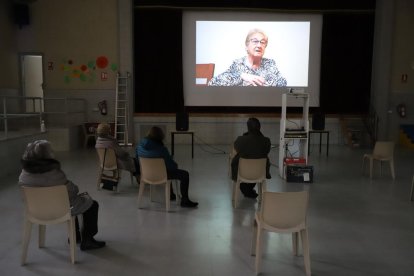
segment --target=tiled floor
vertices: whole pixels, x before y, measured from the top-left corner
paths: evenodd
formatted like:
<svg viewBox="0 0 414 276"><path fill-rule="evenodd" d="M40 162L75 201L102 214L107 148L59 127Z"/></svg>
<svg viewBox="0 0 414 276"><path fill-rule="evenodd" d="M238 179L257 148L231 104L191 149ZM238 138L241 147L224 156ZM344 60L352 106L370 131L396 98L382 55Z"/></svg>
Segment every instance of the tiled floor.
<svg viewBox="0 0 414 276"><path fill-rule="evenodd" d="M256 206L255 200L243 198L235 211L231 206L231 184L228 179L227 155L219 153L211 148L195 146L195 158L191 159L190 146L176 146L176 159L182 168L190 171L190 197L200 203L199 209L183 209L172 203L172 212L166 213L162 204L149 201L146 195L142 210L137 208L138 187L130 185L128 173L124 173L119 193L96 191L97 157L93 148L57 154L69 179L79 185L81 191L87 191L100 203L99 224L100 230L96 238L107 241L107 246L100 250L84 252L76 250L76 265L70 264L65 225L58 225L47 228L46 249L37 249L37 228L33 229L26 266L20 266L23 207L17 184L17 174L0 180L0 194L0 275L206 275L210 276L233 275L254 275L254 258L250 256L253 217ZM414 275L414 203L408 200L413 172L414 156L412 151L396 148L396 180L392 181L387 165L381 178L377 172L373 180L362 174L362 154L368 149L350 149L343 146L331 146L329 158L324 153L319 155L317 146L313 146L310 159L315 171L313 184L284 183L278 175L276 166L271 168L273 177L268 183L269 190L280 191L309 189L310 193L310 204L308 214L312 275ZM303 257L292 256L290 235L266 234L262 266L263 275L304 275ZM277 149L272 149L271 161L277 160ZM219 147L226 151L229 145Z"/></svg>

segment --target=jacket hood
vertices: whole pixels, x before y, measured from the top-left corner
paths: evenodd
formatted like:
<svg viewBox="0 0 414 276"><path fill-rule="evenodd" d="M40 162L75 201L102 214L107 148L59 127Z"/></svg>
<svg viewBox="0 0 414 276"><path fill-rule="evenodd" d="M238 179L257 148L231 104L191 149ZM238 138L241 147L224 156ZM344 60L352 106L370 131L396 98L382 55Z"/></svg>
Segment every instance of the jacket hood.
<svg viewBox="0 0 414 276"><path fill-rule="evenodd" d="M37 174L38 173L43 173L56 169L60 169L60 162L54 159L31 159L27 160L23 159L21 161L23 169L28 172L31 173Z"/></svg>
<svg viewBox="0 0 414 276"><path fill-rule="evenodd" d="M155 149L158 148L160 147L158 146L163 146L163 145L162 141L161 143L159 142L146 137L141 141L141 146L146 150L150 151Z"/></svg>

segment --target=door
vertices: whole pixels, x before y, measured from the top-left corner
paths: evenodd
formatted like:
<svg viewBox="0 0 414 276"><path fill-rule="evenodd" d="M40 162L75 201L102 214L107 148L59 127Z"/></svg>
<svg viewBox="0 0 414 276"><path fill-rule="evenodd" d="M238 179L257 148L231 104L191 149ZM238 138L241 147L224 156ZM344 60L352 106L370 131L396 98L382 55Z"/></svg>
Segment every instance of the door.
<svg viewBox="0 0 414 276"><path fill-rule="evenodd" d="M38 54L20 54L21 70L21 79L22 95L26 97L39 97L43 98L44 95L43 90L43 56ZM25 104L26 108L26 112L43 112L44 109L43 100L27 100Z"/></svg>

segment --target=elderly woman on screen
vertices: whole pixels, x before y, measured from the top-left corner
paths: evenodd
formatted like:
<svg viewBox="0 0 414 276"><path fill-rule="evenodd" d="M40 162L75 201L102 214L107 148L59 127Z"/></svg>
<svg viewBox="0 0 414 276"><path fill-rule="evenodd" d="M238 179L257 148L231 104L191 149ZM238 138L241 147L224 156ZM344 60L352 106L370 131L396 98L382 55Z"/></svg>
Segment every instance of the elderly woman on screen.
<svg viewBox="0 0 414 276"><path fill-rule="evenodd" d="M287 85L286 79L281 74L276 65L276 63L273 59L265 58L263 56L268 44L268 37L261 29L253 29L248 32L245 41L247 56L234 60L230 67L224 72L212 78L207 85L212 86L274 86L283 87Z"/></svg>
<svg viewBox="0 0 414 276"><path fill-rule="evenodd" d="M120 169L126 170L131 172L135 174L137 170L137 164L135 160L130 156L128 152L121 148L118 144L117 140L111 136L111 129L109 124L105 123L100 123L97 128L96 133L97 131L97 138L95 148L110 148L114 149L117 160L117 164Z"/></svg>
<svg viewBox="0 0 414 276"><path fill-rule="evenodd" d="M38 140L28 144L22 158L21 162L23 167L19 178L19 185L24 186L31 186L46 187L60 185L64 185L67 187L71 209L71 214L74 216L82 214L83 220L83 227L80 233L79 225L76 217L76 238L77 242L81 242L80 249L85 250L96 249L105 246L105 242L95 240L94 237L98 231L98 211L99 207L98 203L89 196L83 194L79 194L79 187L67 179L65 174L61 169L60 162L55 159L53 151L49 142L45 140Z"/></svg>

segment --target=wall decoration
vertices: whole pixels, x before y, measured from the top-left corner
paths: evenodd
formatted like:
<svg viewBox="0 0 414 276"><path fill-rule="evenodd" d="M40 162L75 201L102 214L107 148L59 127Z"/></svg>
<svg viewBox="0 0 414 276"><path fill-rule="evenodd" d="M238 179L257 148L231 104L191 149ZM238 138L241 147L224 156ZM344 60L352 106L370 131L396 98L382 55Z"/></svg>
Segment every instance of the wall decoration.
<svg viewBox="0 0 414 276"><path fill-rule="evenodd" d="M63 79L66 84L70 83L73 79L77 79L83 82L93 82L97 79L96 75L100 73L96 70L108 68L109 63L109 59L105 56L99 56L93 60L89 60L88 62L76 64L76 62L72 59L66 59L62 60L62 65L61 63L59 67L61 71L65 74ZM111 71L116 72L118 69L118 65L115 63L111 63L109 67ZM104 72L105 78L103 78L101 73L101 81L106 81L108 78L108 73Z"/></svg>
<svg viewBox="0 0 414 276"><path fill-rule="evenodd" d="M108 63L108 59L105 56L101 56L96 59L96 63L97 67L103 69L107 67Z"/></svg>
<svg viewBox="0 0 414 276"><path fill-rule="evenodd" d="M107 72L101 72L101 79L102 81L106 81L108 79L108 75Z"/></svg>

